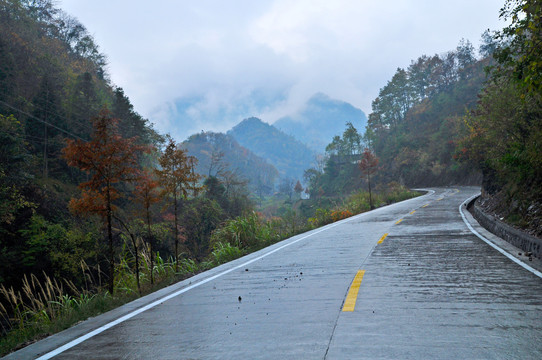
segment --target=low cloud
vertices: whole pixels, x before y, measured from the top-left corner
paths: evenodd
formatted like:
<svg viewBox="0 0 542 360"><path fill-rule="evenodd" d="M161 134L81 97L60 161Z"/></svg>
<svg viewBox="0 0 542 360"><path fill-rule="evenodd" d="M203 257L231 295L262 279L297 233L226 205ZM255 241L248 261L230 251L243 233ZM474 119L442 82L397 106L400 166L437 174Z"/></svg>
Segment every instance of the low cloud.
<svg viewBox="0 0 542 360"><path fill-rule="evenodd" d="M258 116L270 123L301 108L314 93L322 92L334 98L346 101L370 114L370 104L398 67L407 67L410 61L424 54L431 55L454 49L461 38L469 39L476 45L481 34L487 28L499 29L498 12L503 0L439 2L424 0L400 0L388 2L308 0L229 1L211 0L199 2L158 1L151 6L145 1L116 1L96 0L92 2L64 0L60 6L78 18L93 34L110 61L110 71L113 82L123 88L134 104L136 110L156 124L158 131L171 133L180 140L192 133L204 130L225 131L247 116Z"/></svg>

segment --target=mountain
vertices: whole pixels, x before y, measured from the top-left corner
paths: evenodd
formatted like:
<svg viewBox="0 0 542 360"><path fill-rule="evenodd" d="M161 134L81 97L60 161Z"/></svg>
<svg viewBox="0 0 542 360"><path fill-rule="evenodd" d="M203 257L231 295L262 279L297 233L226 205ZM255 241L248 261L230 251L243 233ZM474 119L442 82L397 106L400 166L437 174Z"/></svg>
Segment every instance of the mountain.
<svg viewBox="0 0 542 360"><path fill-rule="evenodd" d="M325 148L332 140L333 136L337 135L341 135L345 128L346 122L351 122L359 132L363 132L367 123L367 118L364 112L348 103L343 101L331 99L330 97L322 93L317 93L308 100L305 107L295 114L278 119L273 125L277 128L306 144L314 151L321 153L325 152Z"/></svg>
<svg viewBox="0 0 542 360"><path fill-rule="evenodd" d="M266 161L238 143L232 136L222 133L204 132L193 135L183 142L183 147L187 150L189 155L195 156L198 160L196 168L196 172L206 176L211 175L215 176L217 167L222 167L226 170L232 171L239 177L249 181L249 187L255 191L259 191L265 188L264 192L268 192L273 189L275 180L278 175L277 169ZM220 164L213 164L214 170L210 170L213 157L220 153L224 153Z"/></svg>
<svg viewBox="0 0 542 360"><path fill-rule="evenodd" d="M312 166L316 154L305 145L291 136L285 133L255 117L252 117L244 120L229 131L228 134L232 136L243 146L249 149L259 156L263 157L276 167L282 177L287 177L295 179L302 179L304 170Z"/></svg>

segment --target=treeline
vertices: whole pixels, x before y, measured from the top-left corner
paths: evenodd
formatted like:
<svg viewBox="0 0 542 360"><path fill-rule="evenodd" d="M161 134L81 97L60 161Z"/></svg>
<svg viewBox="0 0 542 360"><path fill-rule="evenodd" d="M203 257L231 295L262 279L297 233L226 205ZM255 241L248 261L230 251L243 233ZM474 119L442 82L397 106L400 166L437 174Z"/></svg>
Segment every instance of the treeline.
<svg viewBox="0 0 542 360"><path fill-rule="evenodd" d="M535 235L542 236L542 60L542 5L539 1L529 0L507 0L501 12L501 17L510 22L509 26L493 35L497 43L494 55L496 62L489 70L490 78L481 95L476 108L471 111L465 119L466 130L464 138L458 146L457 157L472 166L479 168L483 171L483 198L491 204L489 210L512 223L527 229Z"/></svg>
<svg viewBox="0 0 542 360"><path fill-rule="evenodd" d="M485 67L491 64L491 53L495 46L492 39L486 31L482 37L483 41L480 49L481 59L475 57L474 49L469 41L462 40L456 49L441 55L421 56L406 69L399 68L387 85L382 88L372 105L373 111L369 116L365 137L369 145L380 158L383 171L390 179L397 179L408 186L462 184L472 184L480 181L478 170L455 161L454 154L457 143L463 135L465 110L476 107L478 95L486 80Z"/></svg>
<svg viewBox="0 0 542 360"><path fill-rule="evenodd" d="M337 196L355 191L361 187L368 188L368 182L362 179L359 163L365 150L378 157L380 165L374 175L374 184L379 185L395 182L408 186L463 184L480 182L480 173L476 168L459 162L454 158L456 146L463 135L465 110L475 106L486 77L484 68L491 63L490 56L497 45L487 31L480 48L481 59L477 59L472 44L462 39L456 49L441 55L428 56L424 55L413 61L407 69L398 68L390 81L379 91L379 95L372 103L372 111L365 129L357 129L348 122L342 135L336 135L326 149L325 155L316 166L305 171L304 177L312 196Z"/></svg>

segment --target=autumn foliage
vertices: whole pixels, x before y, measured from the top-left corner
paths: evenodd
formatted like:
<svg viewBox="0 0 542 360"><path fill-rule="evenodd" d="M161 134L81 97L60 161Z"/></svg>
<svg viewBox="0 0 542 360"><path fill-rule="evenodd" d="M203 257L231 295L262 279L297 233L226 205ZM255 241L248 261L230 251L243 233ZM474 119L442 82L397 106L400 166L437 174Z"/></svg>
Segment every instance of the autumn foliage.
<svg viewBox="0 0 542 360"><path fill-rule="evenodd" d="M135 138L127 139L121 137L118 133L117 128L118 120L111 117L110 112L106 108L100 112L99 116L92 119L94 131L90 141L86 142L79 140L67 140L67 144L63 151L63 156L69 165L80 169L88 174L90 179L78 185L82 191L81 197L72 199L69 204L70 210L78 215L91 214L101 215L106 225L109 243L109 256L110 266L109 291L113 294L114 264L114 259L112 225L113 214L117 209L114 202L122 196L119 185L124 182L134 182L138 176L138 155L146 148L135 144Z"/></svg>
<svg viewBox="0 0 542 360"><path fill-rule="evenodd" d="M340 209L342 210L336 210L331 212L331 215L330 215L334 223L335 222L350 217L354 214L348 210L344 210Z"/></svg>
<svg viewBox="0 0 542 360"><path fill-rule="evenodd" d="M365 175L367 179L370 199L370 208L373 209L374 207L372 200L371 181L371 177L378 169L378 165L379 161L375 154L370 150L367 147L362 154L358 166L363 175Z"/></svg>

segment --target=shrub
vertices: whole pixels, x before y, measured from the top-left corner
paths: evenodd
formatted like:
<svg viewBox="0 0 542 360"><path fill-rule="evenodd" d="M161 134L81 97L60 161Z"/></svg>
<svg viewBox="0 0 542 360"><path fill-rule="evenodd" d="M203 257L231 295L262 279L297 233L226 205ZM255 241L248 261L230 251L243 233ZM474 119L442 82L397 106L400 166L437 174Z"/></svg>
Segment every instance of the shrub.
<svg viewBox="0 0 542 360"><path fill-rule="evenodd" d="M225 224L214 231L211 236L211 244L213 245L222 242L231 244L238 248L253 248L269 240L271 236L270 227L254 212L246 216L242 216L226 221Z"/></svg>
<svg viewBox="0 0 542 360"><path fill-rule="evenodd" d="M315 213L314 217L308 219L309 224L314 227L317 227L326 225L332 222L333 222L330 211L326 209L318 208L315 212Z"/></svg>
<svg viewBox="0 0 542 360"><path fill-rule="evenodd" d="M336 210L331 213L331 217L333 221L333 222L341 220L352 216L352 213L348 210Z"/></svg>
<svg viewBox="0 0 542 360"><path fill-rule="evenodd" d="M244 255L244 252L236 246L233 246L229 243L225 242L218 242L214 245L214 249L210 255L211 260L214 265L219 265L231 261L240 257Z"/></svg>

